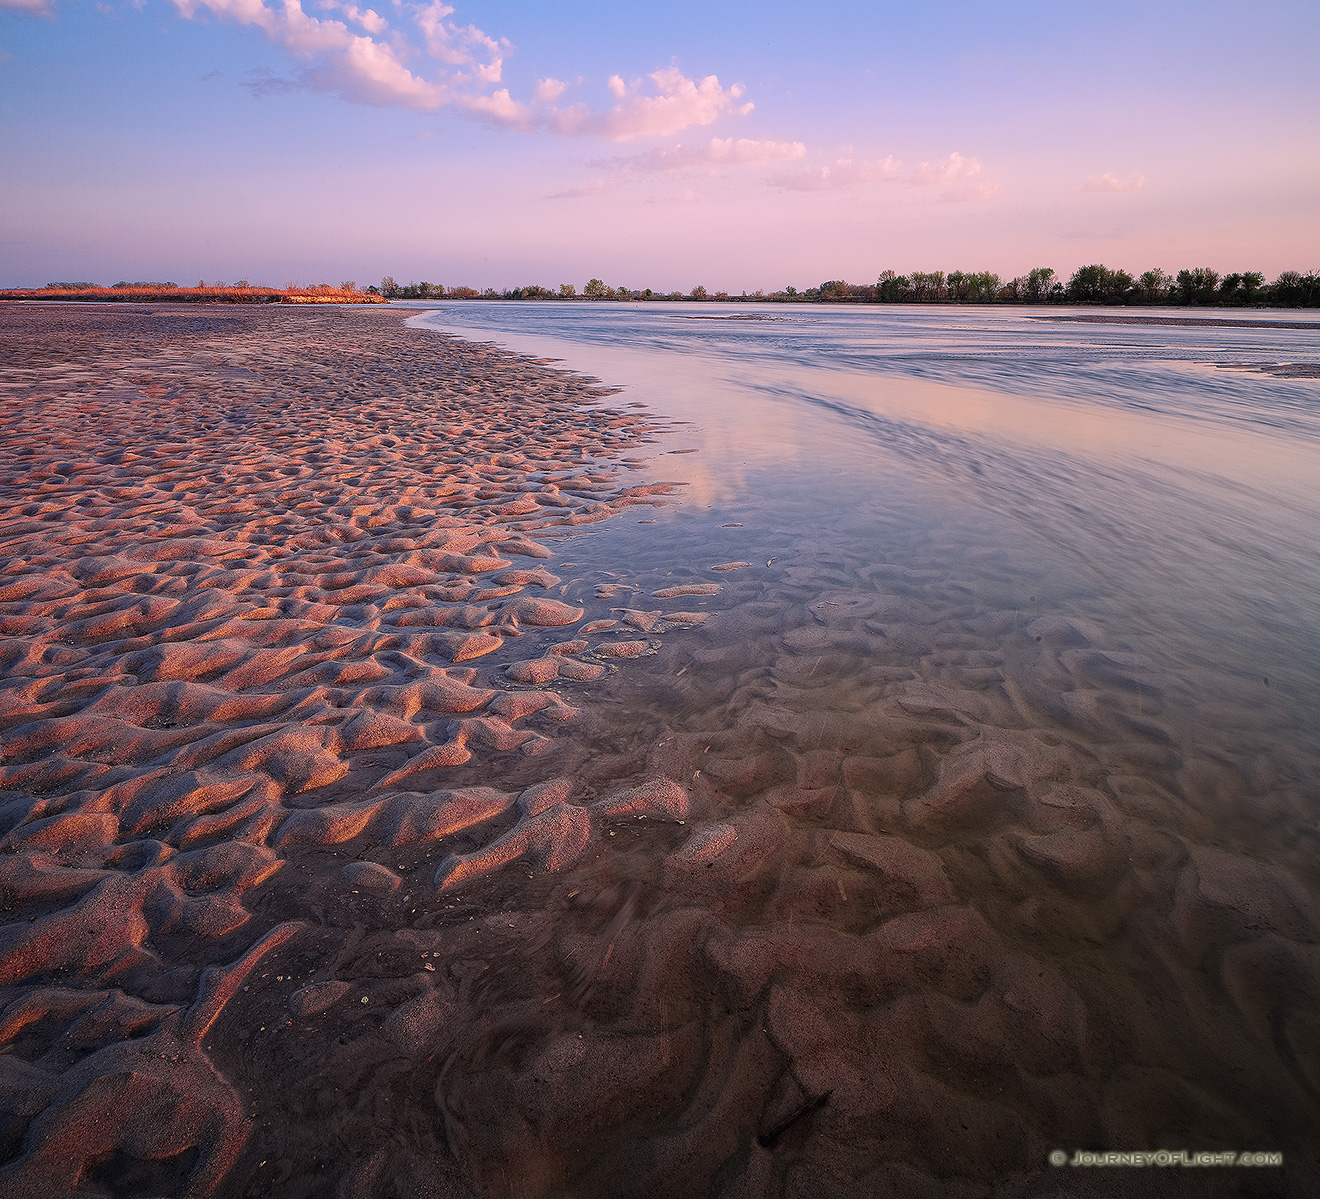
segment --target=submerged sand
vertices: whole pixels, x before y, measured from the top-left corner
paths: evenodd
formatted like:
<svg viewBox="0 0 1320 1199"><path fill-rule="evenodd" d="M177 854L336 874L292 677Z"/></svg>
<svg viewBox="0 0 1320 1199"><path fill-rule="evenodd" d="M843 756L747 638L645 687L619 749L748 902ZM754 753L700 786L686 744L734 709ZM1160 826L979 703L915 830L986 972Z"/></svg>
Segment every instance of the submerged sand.
<svg viewBox="0 0 1320 1199"><path fill-rule="evenodd" d="M631 457L663 427L580 375L401 325L392 312L35 312L5 309L0 763L0 1045L0 1189L6 1194L393 1196L1309 1194L1320 1117L1320 904L1303 829L1315 824L1310 783L1245 739L1234 755L1198 754L1183 689L1079 616L1023 614L1015 600L962 602L931 546L925 571L834 543L694 565L620 561L578 573L581 528L663 500L666 484L625 485ZM1146 1172L1139 1181L1046 1166L1053 1149L1285 1149L1286 1171Z"/></svg>

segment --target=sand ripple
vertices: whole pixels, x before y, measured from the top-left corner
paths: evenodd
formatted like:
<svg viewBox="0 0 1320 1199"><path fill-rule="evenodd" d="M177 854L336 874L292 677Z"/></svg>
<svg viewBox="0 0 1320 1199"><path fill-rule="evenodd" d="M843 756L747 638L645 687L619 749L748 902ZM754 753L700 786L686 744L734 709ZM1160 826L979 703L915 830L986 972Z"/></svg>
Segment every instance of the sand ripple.
<svg viewBox="0 0 1320 1199"><path fill-rule="evenodd" d="M660 499L668 485L622 486L617 458L657 428L642 415L582 406L609 391L525 360L403 328L394 315L4 311L8 389L0 432L0 667L0 806L6 923L0 931L4 1093L13 1098L0 1175L9 1194L69 1194L102 1184L210 1194L248 1139L243 1100L210 1062L201 1040L242 979L306 923L271 925L262 885L310 852L348 857L338 877L344 895L393 893L400 876L382 863L354 860L366 848L419 857L437 845L436 894L525 858L552 872L580 855L596 828L579 784L562 778L509 794L486 786L437 787L456 766L543 754L575 708L543 683L584 687L607 672L599 657L634 658L633 642L595 648L570 638L586 612L551 570L518 562L554 558L543 538ZM290 1007L304 1019L334 1004L342 984L305 987ZM405 1042L434 1022L413 1004L395 1014ZM628 798L628 811L669 814L673 796ZM445 854L446 840L472 829L478 842Z"/></svg>

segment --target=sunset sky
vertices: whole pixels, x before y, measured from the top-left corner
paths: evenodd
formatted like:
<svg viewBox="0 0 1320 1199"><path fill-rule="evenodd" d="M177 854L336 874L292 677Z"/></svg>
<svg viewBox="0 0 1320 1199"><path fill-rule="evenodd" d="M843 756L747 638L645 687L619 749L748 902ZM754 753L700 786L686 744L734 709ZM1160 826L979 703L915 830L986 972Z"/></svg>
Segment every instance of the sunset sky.
<svg viewBox="0 0 1320 1199"><path fill-rule="evenodd" d="M802 3L672 0L662 5L376 0L374 8L333 0L0 0L0 285L25 286L65 279L288 282L416 280L494 288L603 278L611 286L747 291L840 278L871 283L882 269L991 269L1006 277L1050 265L1065 277L1078 265L1278 271L1320 267L1320 7L1311 0L1116 0L1088 6L1052 2Z"/></svg>

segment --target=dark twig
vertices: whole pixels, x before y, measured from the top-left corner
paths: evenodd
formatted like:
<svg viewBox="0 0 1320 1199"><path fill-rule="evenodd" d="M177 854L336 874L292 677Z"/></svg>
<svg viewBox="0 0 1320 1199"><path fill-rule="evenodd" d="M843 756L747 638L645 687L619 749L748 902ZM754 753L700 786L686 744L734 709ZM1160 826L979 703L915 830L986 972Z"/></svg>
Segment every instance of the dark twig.
<svg viewBox="0 0 1320 1199"><path fill-rule="evenodd" d="M833 1093L831 1089L815 1097L807 1100L768 1132L758 1136L758 1143L765 1148L772 1148L784 1133L799 1120L825 1104Z"/></svg>

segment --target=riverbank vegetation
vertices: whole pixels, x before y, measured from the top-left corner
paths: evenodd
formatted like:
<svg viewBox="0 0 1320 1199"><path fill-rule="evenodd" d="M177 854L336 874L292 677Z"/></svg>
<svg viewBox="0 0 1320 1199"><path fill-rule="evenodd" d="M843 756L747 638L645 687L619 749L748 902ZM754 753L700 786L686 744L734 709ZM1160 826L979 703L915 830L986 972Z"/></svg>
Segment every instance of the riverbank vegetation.
<svg viewBox="0 0 1320 1199"><path fill-rule="evenodd" d="M1051 268L1038 268L1006 281L993 272L936 271L899 274L889 269L880 274L875 283L857 284L835 279L801 290L789 285L779 291L733 294L696 285L689 291L662 292L609 285L593 277L579 293L575 284L563 283L556 288L534 285L503 290L451 287L429 282L400 284L388 276L370 290L390 299L653 301L691 300L739 302L966 303L1151 305L1250 307L1312 307L1320 305L1320 272L1285 271L1270 283L1261 272L1248 271L1223 274L1209 268L1183 269L1172 275L1157 267L1135 276L1126 271L1095 264L1079 268L1065 283Z"/></svg>
<svg viewBox="0 0 1320 1199"><path fill-rule="evenodd" d="M553 288L535 284L503 290L426 282L399 284L390 276L364 289L351 282L277 288L253 286L244 279L234 284L200 281L192 288L169 282L119 282L108 287L89 282L54 282L37 289L0 290L0 300L27 300L321 304L330 303L377 303L394 300L694 301L745 303L782 302L921 304L1079 304L1220 307L1320 307L1320 272L1284 271L1271 282L1259 271L1220 274L1211 268L1183 269L1172 275L1157 267L1136 275L1095 263L1080 268L1065 282L1051 268L1037 268L1006 281L991 271L882 272L874 283L854 284L838 278L800 290L791 285L777 291L734 294L697 285L690 290L665 292L608 285L594 277L579 290L574 283L562 283Z"/></svg>
<svg viewBox="0 0 1320 1199"><path fill-rule="evenodd" d="M278 289L252 286L244 280L233 284L218 282L208 285L202 280L194 287L182 287L172 282L120 282L108 287L88 282L55 282L38 289L18 289L0 290L0 300L35 300L149 303L212 302L246 304L284 303L298 304L353 303L384 303L378 289L362 290L353 282Z"/></svg>

